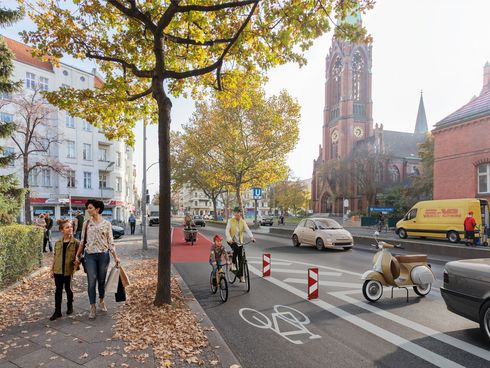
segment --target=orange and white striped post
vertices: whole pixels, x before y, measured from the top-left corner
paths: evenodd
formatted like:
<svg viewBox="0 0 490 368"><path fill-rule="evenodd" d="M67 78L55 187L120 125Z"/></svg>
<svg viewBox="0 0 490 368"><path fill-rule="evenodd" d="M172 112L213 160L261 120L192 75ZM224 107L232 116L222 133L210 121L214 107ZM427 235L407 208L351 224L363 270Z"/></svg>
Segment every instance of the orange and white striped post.
<svg viewBox="0 0 490 368"><path fill-rule="evenodd" d="M309 300L318 298L319 280L318 274L319 274L318 268L309 268L308 271L308 298Z"/></svg>
<svg viewBox="0 0 490 368"><path fill-rule="evenodd" d="M268 253L264 253L263 256L263 277L270 276L271 272L271 255Z"/></svg>

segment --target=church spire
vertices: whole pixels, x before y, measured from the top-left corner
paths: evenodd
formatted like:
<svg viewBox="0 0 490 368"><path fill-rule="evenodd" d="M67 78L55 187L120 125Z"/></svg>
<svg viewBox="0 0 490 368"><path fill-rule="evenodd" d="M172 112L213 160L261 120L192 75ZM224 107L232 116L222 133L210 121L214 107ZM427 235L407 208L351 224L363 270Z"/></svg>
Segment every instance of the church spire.
<svg viewBox="0 0 490 368"><path fill-rule="evenodd" d="M428 128L423 99L423 91L421 91L417 117L416 122L414 133L415 134L424 134L428 132Z"/></svg>

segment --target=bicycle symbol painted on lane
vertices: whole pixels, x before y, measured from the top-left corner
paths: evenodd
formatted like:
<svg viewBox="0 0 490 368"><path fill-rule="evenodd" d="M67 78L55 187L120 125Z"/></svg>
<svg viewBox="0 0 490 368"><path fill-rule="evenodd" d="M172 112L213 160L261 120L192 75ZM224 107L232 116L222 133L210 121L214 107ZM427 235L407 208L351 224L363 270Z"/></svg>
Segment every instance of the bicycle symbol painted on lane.
<svg viewBox="0 0 490 368"><path fill-rule="evenodd" d="M294 344L303 344L302 340L293 339L288 336L297 335L309 335L308 339L318 339L322 336L310 332L305 326L311 323L310 322L309 318L303 313L291 307L280 305L275 305L270 319L264 314L252 308L243 308L238 311L242 319L253 326L262 329L270 329L290 342Z"/></svg>

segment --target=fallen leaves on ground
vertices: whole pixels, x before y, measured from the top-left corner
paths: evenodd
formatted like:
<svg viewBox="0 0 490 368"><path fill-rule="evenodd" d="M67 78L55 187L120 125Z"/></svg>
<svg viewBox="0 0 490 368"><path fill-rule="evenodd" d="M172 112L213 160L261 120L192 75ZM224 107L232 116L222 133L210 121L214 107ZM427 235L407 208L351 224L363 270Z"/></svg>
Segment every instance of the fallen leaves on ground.
<svg viewBox="0 0 490 368"><path fill-rule="evenodd" d="M193 314L187 306L176 279L172 276L171 287L172 304L159 307L153 305L154 296L156 291L157 273L157 262L153 260L146 260L133 263L126 268L132 283L126 288L127 300L124 306L115 314L116 324L114 330L114 337L124 340L127 345L125 352L146 350L150 346L153 350L155 358L161 366L166 367L171 365L172 359L179 358L190 363L198 364L202 361L198 357L204 347L208 345L207 337Z"/></svg>

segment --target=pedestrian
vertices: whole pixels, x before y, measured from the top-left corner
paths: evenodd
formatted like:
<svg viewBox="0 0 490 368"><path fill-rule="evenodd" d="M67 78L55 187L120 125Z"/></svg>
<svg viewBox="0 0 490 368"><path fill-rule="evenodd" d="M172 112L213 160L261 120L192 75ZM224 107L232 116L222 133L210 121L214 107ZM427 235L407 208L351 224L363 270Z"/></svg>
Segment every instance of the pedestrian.
<svg viewBox="0 0 490 368"><path fill-rule="evenodd" d="M475 219L473 217L473 213L474 212L470 211L464 221L465 239L466 239L465 244L466 246L473 245L474 245L474 239L476 223Z"/></svg>
<svg viewBox="0 0 490 368"><path fill-rule="evenodd" d="M41 213L34 221L34 225L43 229L43 252L47 252L46 249L46 242L47 244L46 235L46 222L44 217L44 213Z"/></svg>
<svg viewBox="0 0 490 368"><path fill-rule="evenodd" d="M77 210L76 213L74 220L74 224L75 224L74 228L75 236L76 239L81 240L81 235L84 221L84 217L80 210Z"/></svg>
<svg viewBox="0 0 490 368"><path fill-rule="evenodd" d="M281 214L280 218L282 226L283 224L284 226L284 215Z"/></svg>
<svg viewBox="0 0 490 368"><path fill-rule="evenodd" d="M62 234L62 236L55 244L53 262L51 270L51 278L54 278L56 288L55 293L55 312L50 318L51 321L61 317L62 292L64 287L67 297L67 309L66 314L70 316L73 312L73 292L71 288L71 284L72 276L76 270L75 263L75 258L79 245L79 241L73 237L73 226L70 220L58 220L59 230Z"/></svg>
<svg viewBox="0 0 490 368"><path fill-rule="evenodd" d="M90 218L84 222L81 239L81 245L77 251L76 260L76 267L80 262L80 256L84 252L85 266L87 275L88 287L88 294L90 305L89 319L96 319L96 288L97 286L99 297L99 309L103 312L107 312L107 308L104 301L105 293L105 282L107 271L110 261L110 257L109 253L111 253L117 266L121 263L116 253L112 232L112 227L110 222L102 217L102 213L104 209L104 204L101 200L89 199L85 205Z"/></svg>
<svg viewBox="0 0 490 368"><path fill-rule="evenodd" d="M131 213L128 220L130 227L131 236L132 235L134 235L135 231L136 222L136 218L132 212Z"/></svg>
<svg viewBox="0 0 490 368"><path fill-rule="evenodd" d="M53 250L50 238L50 232L54 224L54 222L52 218L50 218L49 214L47 211L44 215L44 219L46 223L46 228L44 240L43 249L46 250L46 246L47 244L51 253Z"/></svg>

